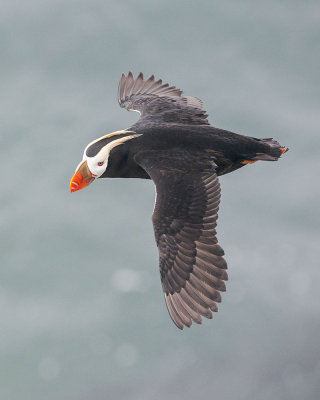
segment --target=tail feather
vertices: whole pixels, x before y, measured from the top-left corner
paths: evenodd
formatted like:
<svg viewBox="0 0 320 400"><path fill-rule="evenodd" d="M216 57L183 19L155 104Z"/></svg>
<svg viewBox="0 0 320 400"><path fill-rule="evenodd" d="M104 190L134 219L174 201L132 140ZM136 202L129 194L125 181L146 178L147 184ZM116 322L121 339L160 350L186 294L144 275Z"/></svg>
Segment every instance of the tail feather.
<svg viewBox="0 0 320 400"><path fill-rule="evenodd" d="M252 159L254 160L275 161L279 159L282 154L288 151L288 148L286 148L280 145L280 143L272 138L265 138L260 140L270 147L269 148L267 152L260 153L256 153L256 156Z"/></svg>

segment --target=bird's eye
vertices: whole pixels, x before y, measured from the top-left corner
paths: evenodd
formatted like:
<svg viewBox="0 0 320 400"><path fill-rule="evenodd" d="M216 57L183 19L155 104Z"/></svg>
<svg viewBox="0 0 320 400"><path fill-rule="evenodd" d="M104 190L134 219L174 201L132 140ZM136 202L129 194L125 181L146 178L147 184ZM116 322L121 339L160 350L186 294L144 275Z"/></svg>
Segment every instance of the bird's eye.
<svg viewBox="0 0 320 400"><path fill-rule="evenodd" d="M98 166L101 166L105 163L102 161L97 163Z"/></svg>

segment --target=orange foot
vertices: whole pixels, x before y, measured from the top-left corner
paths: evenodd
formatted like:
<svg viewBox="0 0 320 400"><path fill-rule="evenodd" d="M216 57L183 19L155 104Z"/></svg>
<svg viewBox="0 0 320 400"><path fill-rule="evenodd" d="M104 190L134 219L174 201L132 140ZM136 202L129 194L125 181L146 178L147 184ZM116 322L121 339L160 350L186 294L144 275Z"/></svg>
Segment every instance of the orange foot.
<svg viewBox="0 0 320 400"><path fill-rule="evenodd" d="M245 165L248 164L252 164L258 161L259 160L245 160L241 162L241 163Z"/></svg>

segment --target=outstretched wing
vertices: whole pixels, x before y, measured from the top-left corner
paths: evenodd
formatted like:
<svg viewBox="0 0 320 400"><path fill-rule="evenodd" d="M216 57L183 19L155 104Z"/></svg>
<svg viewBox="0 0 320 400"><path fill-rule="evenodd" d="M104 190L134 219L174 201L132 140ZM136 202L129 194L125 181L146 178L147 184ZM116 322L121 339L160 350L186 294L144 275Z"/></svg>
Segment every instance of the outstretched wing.
<svg viewBox="0 0 320 400"><path fill-rule="evenodd" d="M170 154L141 154L137 160L153 180L156 186L156 202L153 217L154 231L159 252L161 281L168 310L173 321L181 330L185 326L191 327L192 322L201 323L201 316L212 318L212 311L217 311L217 302L221 301L220 291L225 291L225 282L228 278L226 270L227 264L223 257L224 252L218 244L215 230L220 199L220 185L214 169L215 165L210 159L205 159L180 151L171 151Z"/></svg>
<svg viewBox="0 0 320 400"><path fill-rule="evenodd" d="M118 101L121 107L134 111L138 111L143 119L147 118L157 122L196 124L208 125L207 114L202 108L202 101L195 97L185 96L181 96L182 92L181 90L167 84L163 84L161 80L156 81L153 75L145 81L142 72L135 79L130 71L127 76L122 73L118 89Z"/></svg>

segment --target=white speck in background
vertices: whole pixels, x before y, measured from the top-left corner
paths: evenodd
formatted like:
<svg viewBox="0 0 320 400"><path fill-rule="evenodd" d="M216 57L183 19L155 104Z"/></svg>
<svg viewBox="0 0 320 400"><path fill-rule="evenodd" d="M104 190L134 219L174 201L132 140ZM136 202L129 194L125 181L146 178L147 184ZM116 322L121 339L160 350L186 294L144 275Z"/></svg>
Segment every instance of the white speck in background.
<svg viewBox="0 0 320 400"><path fill-rule="evenodd" d="M54 358L50 357L48 357L41 360L38 365L38 371L39 375L43 380L47 381L51 381L57 378L60 372L60 365L58 361Z"/></svg>
<svg viewBox="0 0 320 400"><path fill-rule="evenodd" d="M110 339L107 335L100 333L102 334L97 334L92 336L90 342L90 347L93 353L96 354L107 354L110 350L111 346Z"/></svg>
<svg viewBox="0 0 320 400"><path fill-rule="evenodd" d="M120 346L116 349L115 356L117 363L121 366L126 366L128 367L133 365L137 363L139 355L137 350L135 346L129 343L128 343L120 345Z"/></svg>
<svg viewBox="0 0 320 400"><path fill-rule="evenodd" d="M143 281L141 272L139 272L129 269L122 269L117 271L116 271L113 275L111 279L112 284L116 290L123 292L142 291L143 289Z"/></svg>
<svg viewBox="0 0 320 400"><path fill-rule="evenodd" d="M232 291L228 300L231 303L237 304L241 303L244 299L247 293L247 291L243 284L237 283L234 282L232 285Z"/></svg>
<svg viewBox="0 0 320 400"><path fill-rule="evenodd" d="M301 296L306 295L309 290L311 282L310 281L310 277L307 272L303 271L296 271L298 272L293 272L291 276L289 278L289 282L290 288L293 293Z"/></svg>

